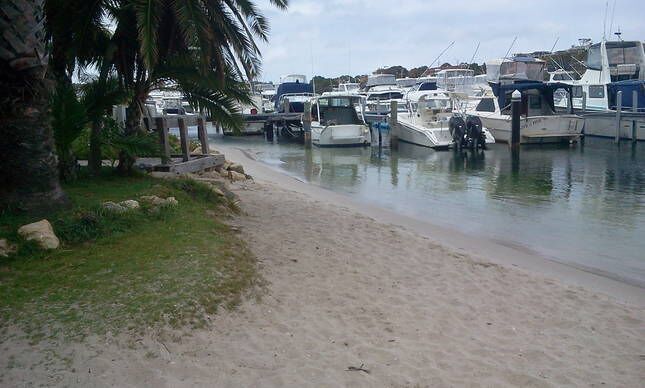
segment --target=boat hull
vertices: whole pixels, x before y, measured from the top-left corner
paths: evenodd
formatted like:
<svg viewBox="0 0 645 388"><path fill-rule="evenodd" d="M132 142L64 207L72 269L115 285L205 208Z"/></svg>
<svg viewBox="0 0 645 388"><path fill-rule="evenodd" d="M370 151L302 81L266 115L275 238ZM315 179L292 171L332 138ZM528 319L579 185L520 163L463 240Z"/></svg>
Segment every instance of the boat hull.
<svg viewBox="0 0 645 388"><path fill-rule="evenodd" d="M520 144L534 144L553 143L577 141L581 135L584 124L584 119L576 115L560 115L556 116L538 116L526 118L522 118L520 124ZM484 116L477 116L481 119L483 127L490 131L497 142L510 142L511 136L511 120L510 116L500 116L496 117Z"/></svg>
<svg viewBox="0 0 645 388"><path fill-rule="evenodd" d="M584 128L584 132L585 136L589 136L608 137L615 138L616 134L616 112L586 112L582 114L585 121ZM621 116L619 132L619 137L625 139L633 139L635 134L636 140L645 141L645 114L641 113L625 112L621 112Z"/></svg>
<svg viewBox="0 0 645 388"><path fill-rule="evenodd" d="M367 126L363 125L358 125L350 124L348 125L338 125L322 127L312 127L312 144L319 147L349 147L366 146L371 144L371 135Z"/></svg>
<svg viewBox="0 0 645 388"><path fill-rule="evenodd" d="M432 128L421 127L407 120L399 119L398 123L399 125L399 140L418 145L431 148L449 148L453 143L452 137L447 126Z"/></svg>

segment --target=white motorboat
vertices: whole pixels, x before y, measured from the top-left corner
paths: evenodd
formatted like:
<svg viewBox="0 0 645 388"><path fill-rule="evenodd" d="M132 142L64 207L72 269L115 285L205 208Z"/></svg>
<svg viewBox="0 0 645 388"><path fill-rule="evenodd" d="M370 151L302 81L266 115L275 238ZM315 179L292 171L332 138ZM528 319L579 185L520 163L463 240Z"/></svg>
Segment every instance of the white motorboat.
<svg viewBox="0 0 645 388"><path fill-rule="evenodd" d="M557 113L553 104L553 97L554 91L560 88L570 88L570 86L562 83L549 84L536 81L518 81L507 83L491 83L491 91L481 98L475 110L467 111L467 114L479 117L484 128L491 132L496 141L509 142L511 137L511 93L517 89L521 94L521 107L520 140L521 144L534 143L552 143L578 141L585 121L582 117L572 113Z"/></svg>
<svg viewBox="0 0 645 388"><path fill-rule="evenodd" d="M453 106L453 100L448 92L438 90L426 92L415 100L408 100L408 111L404 113L398 114L399 132L399 139L402 141L427 147L438 149L447 148L453 145L453 137L450 131L449 122L454 113ZM487 144L494 143L495 140L490 132L483 128L483 133Z"/></svg>
<svg viewBox="0 0 645 388"><path fill-rule="evenodd" d="M451 100L446 92L439 91L431 91L417 98L416 101L409 100L407 105L408 111L398 114L397 118L399 126L399 140L414 144L432 148L447 148L451 146L453 141L449 128L448 121L452 115Z"/></svg>
<svg viewBox="0 0 645 388"><path fill-rule="evenodd" d="M638 140L645 140L645 52L641 41L604 41L590 46L587 53L586 70L578 81L572 77L566 80L559 81L572 85L572 101L563 98L556 100L556 106L561 109L570 109L570 101L574 109L585 118L584 135L611 137L634 138ZM617 94L620 90L622 92L620 125L616 129ZM565 71L552 73L552 80ZM559 93L561 97L566 97L565 93Z"/></svg>
<svg viewBox="0 0 645 388"><path fill-rule="evenodd" d="M371 144L371 134L369 128L366 124L363 115L355 109L355 104L359 96L351 94L344 95L335 93L332 95L325 95L318 97L312 99L312 117L311 130L312 144L321 147L334 147L365 146Z"/></svg>

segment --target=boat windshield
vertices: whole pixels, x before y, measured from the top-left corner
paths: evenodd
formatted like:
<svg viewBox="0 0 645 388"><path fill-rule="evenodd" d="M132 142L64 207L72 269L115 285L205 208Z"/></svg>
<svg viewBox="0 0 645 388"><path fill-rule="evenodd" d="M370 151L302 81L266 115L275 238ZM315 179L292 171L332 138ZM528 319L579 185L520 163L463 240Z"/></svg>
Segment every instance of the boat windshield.
<svg viewBox="0 0 645 388"><path fill-rule="evenodd" d="M615 67L619 65L626 65L631 64L640 65L643 60L643 53L642 46L637 42L606 42L605 45L607 53L608 62L610 67ZM587 59L587 67L596 70L601 70L602 66L601 48L601 44L595 44L589 48Z"/></svg>
<svg viewBox="0 0 645 388"><path fill-rule="evenodd" d="M373 94L369 95L368 100L372 101L381 100L397 99L401 99L403 98L403 94L399 92L387 92L383 93Z"/></svg>
<svg viewBox="0 0 645 388"><path fill-rule="evenodd" d="M450 100L448 99L429 99L431 100L426 100L423 104L423 106L427 109L446 109L450 108Z"/></svg>

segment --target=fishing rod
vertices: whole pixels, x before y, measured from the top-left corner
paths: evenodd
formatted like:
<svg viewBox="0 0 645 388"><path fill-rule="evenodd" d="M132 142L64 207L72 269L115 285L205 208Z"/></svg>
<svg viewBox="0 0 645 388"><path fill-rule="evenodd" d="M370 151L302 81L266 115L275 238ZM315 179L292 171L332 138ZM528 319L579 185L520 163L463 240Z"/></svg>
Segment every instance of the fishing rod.
<svg viewBox="0 0 645 388"><path fill-rule="evenodd" d="M432 67L446 51L454 45L455 41L452 41L433 61L428 67L428 69L421 75L424 76L425 76Z"/></svg>

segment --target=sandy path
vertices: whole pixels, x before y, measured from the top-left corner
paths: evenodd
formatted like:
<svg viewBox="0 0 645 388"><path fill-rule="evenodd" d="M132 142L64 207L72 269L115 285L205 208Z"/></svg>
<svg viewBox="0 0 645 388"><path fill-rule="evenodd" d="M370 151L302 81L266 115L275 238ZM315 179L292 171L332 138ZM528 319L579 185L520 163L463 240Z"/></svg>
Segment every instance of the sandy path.
<svg viewBox="0 0 645 388"><path fill-rule="evenodd" d="M74 346L71 365L34 371L15 369L6 372L14 381L86 386L145 386L302 387L375 386L379 387L520 386L577 386L640 387L645 379L645 309L619 304L612 299L517 269L473 259L434 244L430 240L398 227L380 223L342 208L267 184L248 183L237 189L246 215L234 221L260 261L268 286L262 301L246 301L237 312L215 316L212 329L197 331L176 341L160 340L149 336L130 349L113 340L94 340L87 344ZM363 365L370 373L346 369Z"/></svg>

